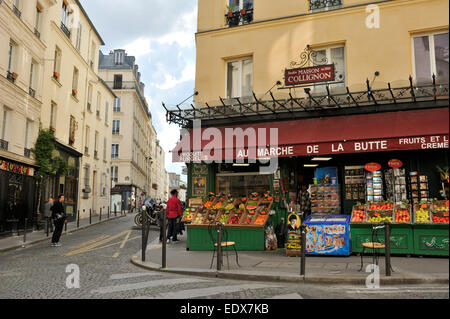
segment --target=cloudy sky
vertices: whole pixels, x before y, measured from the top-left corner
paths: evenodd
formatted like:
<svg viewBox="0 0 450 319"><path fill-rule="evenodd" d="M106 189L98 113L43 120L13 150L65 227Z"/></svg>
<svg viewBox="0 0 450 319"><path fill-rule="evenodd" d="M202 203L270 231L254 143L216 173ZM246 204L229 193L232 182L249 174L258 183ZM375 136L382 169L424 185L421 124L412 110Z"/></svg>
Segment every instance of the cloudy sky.
<svg viewBox="0 0 450 319"><path fill-rule="evenodd" d="M175 145L179 136L179 128L174 125L167 125L165 118L165 112L161 104L162 100L169 105L176 105L188 97L193 93L195 85L195 34L197 23L197 0L80 0L90 18L106 44L100 49L106 54L111 50L119 48L126 49L129 55L136 56L143 82L146 84L145 93L153 118L153 124L158 133L158 137L166 153L166 169L170 172L181 173L182 164L174 164L170 161L172 156L169 152ZM184 181L186 176L181 176Z"/></svg>

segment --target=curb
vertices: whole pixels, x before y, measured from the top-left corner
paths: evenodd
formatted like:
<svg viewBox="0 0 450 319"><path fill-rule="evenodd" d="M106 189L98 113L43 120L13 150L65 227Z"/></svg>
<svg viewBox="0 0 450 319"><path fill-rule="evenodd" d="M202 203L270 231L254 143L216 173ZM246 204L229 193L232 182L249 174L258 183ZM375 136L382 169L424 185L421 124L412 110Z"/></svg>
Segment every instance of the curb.
<svg viewBox="0 0 450 319"><path fill-rule="evenodd" d="M47 241L51 239L51 236L40 239L36 239L36 240L24 243L18 245L3 249L0 249L0 254L19 249L27 248L30 246L41 243ZM121 215L123 216L114 217L94 223L90 224L91 225L80 226L79 228L75 228L71 230L67 230L67 233L64 230L61 236L63 238L66 234L71 234L81 230L83 230L91 227L97 225L110 221L116 220L128 216L126 215Z"/></svg>
<svg viewBox="0 0 450 319"><path fill-rule="evenodd" d="M238 280L259 281L281 282L292 283L317 284L343 284L366 285L366 278L359 277L348 277L350 276L340 277L332 276L320 277L316 275L303 277L304 276L280 276L274 275L248 274L200 269L182 269L180 268L162 269L160 265L152 263L143 263L138 257L133 256L130 261L134 265L147 270L192 276ZM449 278L428 278L406 277L380 277L380 284L387 285L404 285L427 284L449 284Z"/></svg>

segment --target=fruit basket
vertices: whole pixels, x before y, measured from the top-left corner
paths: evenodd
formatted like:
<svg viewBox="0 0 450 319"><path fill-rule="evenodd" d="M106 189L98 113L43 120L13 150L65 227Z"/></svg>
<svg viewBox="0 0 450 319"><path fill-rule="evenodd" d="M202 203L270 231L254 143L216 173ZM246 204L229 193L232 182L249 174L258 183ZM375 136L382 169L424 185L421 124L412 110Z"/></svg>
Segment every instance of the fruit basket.
<svg viewBox="0 0 450 319"><path fill-rule="evenodd" d="M219 214L219 211L217 210L209 210L208 213L205 218L203 222L203 224L210 225L214 225Z"/></svg>
<svg viewBox="0 0 450 319"><path fill-rule="evenodd" d="M420 204L415 205L414 214L414 222L417 224L431 224L432 221L431 216L431 204L425 202L421 202Z"/></svg>
<svg viewBox="0 0 450 319"><path fill-rule="evenodd" d="M366 215L365 206L363 205L355 205L354 207L353 205L351 221L353 223L365 223L366 221Z"/></svg>
<svg viewBox="0 0 450 319"><path fill-rule="evenodd" d="M431 214L432 222L435 224L449 224L449 201L433 201L431 205Z"/></svg>
<svg viewBox="0 0 450 319"><path fill-rule="evenodd" d="M400 205L395 205L394 209L395 213L395 216L394 223L404 224L408 224L411 223L412 219L411 209L411 205L407 204L402 204Z"/></svg>
<svg viewBox="0 0 450 319"><path fill-rule="evenodd" d="M238 225L242 216L244 213L243 212L239 210L240 211L230 213L229 220L228 218L227 225Z"/></svg>
<svg viewBox="0 0 450 319"><path fill-rule="evenodd" d="M260 226L264 226L265 225L267 221L269 216L267 215L263 215L259 214L254 220L253 224L256 225Z"/></svg>
<svg viewBox="0 0 450 319"><path fill-rule="evenodd" d="M191 224L194 225L202 225L206 217L207 213L205 212L199 211L195 216L192 221Z"/></svg>

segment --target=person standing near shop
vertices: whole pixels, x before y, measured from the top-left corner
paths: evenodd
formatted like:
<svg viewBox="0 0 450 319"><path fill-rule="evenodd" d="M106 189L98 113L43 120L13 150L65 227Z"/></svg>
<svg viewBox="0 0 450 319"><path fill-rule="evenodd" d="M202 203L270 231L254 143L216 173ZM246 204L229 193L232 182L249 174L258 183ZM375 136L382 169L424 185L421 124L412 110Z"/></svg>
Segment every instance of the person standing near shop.
<svg viewBox="0 0 450 319"><path fill-rule="evenodd" d="M304 219L311 214L311 204L310 195L308 191L308 188L306 184L302 184L299 192L297 200L301 210L303 213L303 217Z"/></svg>
<svg viewBox="0 0 450 319"><path fill-rule="evenodd" d="M55 228L52 238L52 246L55 247L60 247L61 245L59 242L63 229L64 225L66 221L66 215L65 210L63 205L64 199L64 195L60 195L57 202L55 202L51 209L52 213L52 218L54 222Z"/></svg>
<svg viewBox="0 0 450 319"><path fill-rule="evenodd" d="M54 204L54 202L53 198L49 198L47 202L44 205L44 216L46 219L47 228L51 229L50 230L50 232L53 232L53 224L51 221L52 213L51 209Z"/></svg>
<svg viewBox="0 0 450 319"><path fill-rule="evenodd" d="M182 206L180 201L178 198L178 190L172 190L171 193L172 197L168 200L166 209L166 213L168 218L168 233L167 240L169 243L172 238L172 242L178 242L177 236L178 232L178 226L177 222L179 217L182 216Z"/></svg>

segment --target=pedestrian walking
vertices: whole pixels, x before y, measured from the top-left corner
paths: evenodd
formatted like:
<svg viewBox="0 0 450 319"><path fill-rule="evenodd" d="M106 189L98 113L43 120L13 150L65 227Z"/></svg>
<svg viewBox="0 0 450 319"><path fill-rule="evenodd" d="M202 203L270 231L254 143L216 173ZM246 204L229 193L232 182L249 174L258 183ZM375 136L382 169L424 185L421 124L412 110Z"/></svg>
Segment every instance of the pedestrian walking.
<svg viewBox="0 0 450 319"><path fill-rule="evenodd" d="M59 242L63 229L64 225L66 221L66 215L63 203L64 201L64 195L59 195L57 203L56 201L52 207L51 206L52 215L51 215L54 222L55 228L53 233L52 242L52 246L55 247L60 247L61 245Z"/></svg>
<svg viewBox="0 0 450 319"><path fill-rule="evenodd" d="M168 219L168 242L172 241L173 242L178 242L177 236L178 234L178 224L177 222L179 217L182 216L182 206L180 201L178 198L178 190L172 190L171 193L172 197L168 200L167 205L166 212Z"/></svg>
<svg viewBox="0 0 450 319"><path fill-rule="evenodd" d="M54 202L53 198L49 198L47 202L44 205L44 217L46 218L47 228L49 228L51 233L54 229L51 216L52 218L52 213L51 209L54 204Z"/></svg>

